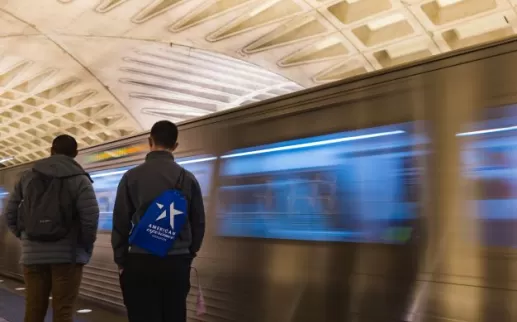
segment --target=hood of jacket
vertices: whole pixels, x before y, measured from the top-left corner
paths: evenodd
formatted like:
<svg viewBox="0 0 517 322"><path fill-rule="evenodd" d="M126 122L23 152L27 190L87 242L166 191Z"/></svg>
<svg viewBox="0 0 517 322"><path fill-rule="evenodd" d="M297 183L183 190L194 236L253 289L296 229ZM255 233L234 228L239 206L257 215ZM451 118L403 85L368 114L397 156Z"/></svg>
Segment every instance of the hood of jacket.
<svg viewBox="0 0 517 322"><path fill-rule="evenodd" d="M84 170L73 158L63 155L54 155L36 162L33 168L36 171L48 176L59 178L80 175L84 175L89 176Z"/></svg>

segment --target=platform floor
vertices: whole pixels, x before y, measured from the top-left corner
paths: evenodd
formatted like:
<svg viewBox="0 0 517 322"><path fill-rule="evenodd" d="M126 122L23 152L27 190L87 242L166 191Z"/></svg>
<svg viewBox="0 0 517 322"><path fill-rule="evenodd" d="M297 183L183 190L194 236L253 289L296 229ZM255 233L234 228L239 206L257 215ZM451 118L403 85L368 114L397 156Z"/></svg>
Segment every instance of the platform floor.
<svg viewBox="0 0 517 322"><path fill-rule="evenodd" d="M24 314L24 286L22 283L4 278L0 276L0 322L23 322ZM104 309L92 304L92 302L79 299L75 308L78 310L92 310L88 313L77 313L74 321L79 322L127 322L127 319L124 314ZM49 308L45 322L52 322L52 311L50 306Z"/></svg>

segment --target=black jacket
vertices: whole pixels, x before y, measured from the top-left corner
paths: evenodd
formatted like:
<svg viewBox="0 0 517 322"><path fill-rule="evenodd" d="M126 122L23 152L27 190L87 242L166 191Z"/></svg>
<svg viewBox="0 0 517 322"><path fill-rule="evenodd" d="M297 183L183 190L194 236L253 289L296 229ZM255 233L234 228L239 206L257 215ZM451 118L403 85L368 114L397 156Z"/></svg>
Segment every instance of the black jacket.
<svg viewBox="0 0 517 322"><path fill-rule="evenodd" d="M120 266L124 266L124 262L128 253L148 253L144 250L136 246L129 247L129 236L133 223L136 224L140 218L134 218L137 210L151 202L165 191L170 189L174 189L182 169L175 161L171 153L163 151L156 151L148 154L144 163L126 172L122 178L118 187L113 216L112 244L115 262ZM185 170L182 190L189 202L187 220L183 228L168 255L181 255L190 254L195 257L201 246L205 230L205 214L201 190L198 182L192 173Z"/></svg>

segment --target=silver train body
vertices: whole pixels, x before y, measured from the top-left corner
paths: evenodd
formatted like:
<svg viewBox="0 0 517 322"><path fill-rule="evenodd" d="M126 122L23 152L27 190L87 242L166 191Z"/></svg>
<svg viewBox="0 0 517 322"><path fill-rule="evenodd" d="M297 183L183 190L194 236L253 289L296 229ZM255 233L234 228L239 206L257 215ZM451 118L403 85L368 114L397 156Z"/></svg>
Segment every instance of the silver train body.
<svg viewBox="0 0 517 322"><path fill-rule="evenodd" d="M188 167L200 166L194 171L203 186L208 217L207 235L196 263L209 312L200 318L190 312L191 321L296 322L330 321L517 321L517 251L517 207L513 207L516 198L517 161L512 152L517 119L513 104L517 103L517 40L510 40L435 58L422 62L320 87L180 124L180 144L176 157ZM147 134L82 150L78 159L94 177L103 219L92 261L85 270L81 294L98 302L121 306L121 296L110 244L109 218L117 182L116 178L125 168L143 162ZM19 243L1 223L0 229L0 273L21 279ZM31 168L28 164L0 170L0 181L5 197L22 171ZM194 309L197 280L193 277L189 308Z"/></svg>

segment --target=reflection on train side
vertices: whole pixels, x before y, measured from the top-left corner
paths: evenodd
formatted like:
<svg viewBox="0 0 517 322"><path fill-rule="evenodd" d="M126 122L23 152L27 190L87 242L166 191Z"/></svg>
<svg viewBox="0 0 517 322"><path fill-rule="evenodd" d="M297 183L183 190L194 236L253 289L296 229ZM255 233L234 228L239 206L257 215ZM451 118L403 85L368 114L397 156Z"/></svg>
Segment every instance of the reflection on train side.
<svg viewBox="0 0 517 322"><path fill-rule="evenodd" d="M468 142L463 153L467 177L471 179L475 186L474 203L474 210L477 214L480 225L482 242L489 246L517 247L517 241L517 186L517 125L517 106L485 109L484 121L474 125L473 131L457 134Z"/></svg>
<svg viewBox="0 0 517 322"><path fill-rule="evenodd" d="M418 199L421 180L421 170L417 164L417 156L424 152L413 149L415 144L423 144L424 140L411 134L411 124L401 124L396 126L382 127L297 140L232 152L223 157L219 193L219 208L218 212L220 233L226 236L310 240L400 243L410 239L412 221L417 214Z"/></svg>
<svg viewBox="0 0 517 322"><path fill-rule="evenodd" d="M100 210L99 231L112 231L112 214L118 185L124 173L133 167L120 168L94 172L91 176L94 181L94 189L96 193ZM178 159L178 163L186 169L194 174L200 183L204 197L208 197L209 190L214 164L215 157L205 156L202 157L198 156L194 158L186 158Z"/></svg>
<svg viewBox="0 0 517 322"><path fill-rule="evenodd" d="M6 205L8 198L9 192L8 194L7 190L2 187L0 187L0 214L4 213L3 212L4 206Z"/></svg>
<svg viewBox="0 0 517 322"><path fill-rule="evenodd" d="M112 231L112 216L114 204L116 196L116 191L119 183L124 173L132 167L126 167L124 168L113 169L102 171L94 172L91 176L94 181L94 188L97 198L100 212L99 221L99 231Z"/></svg>

